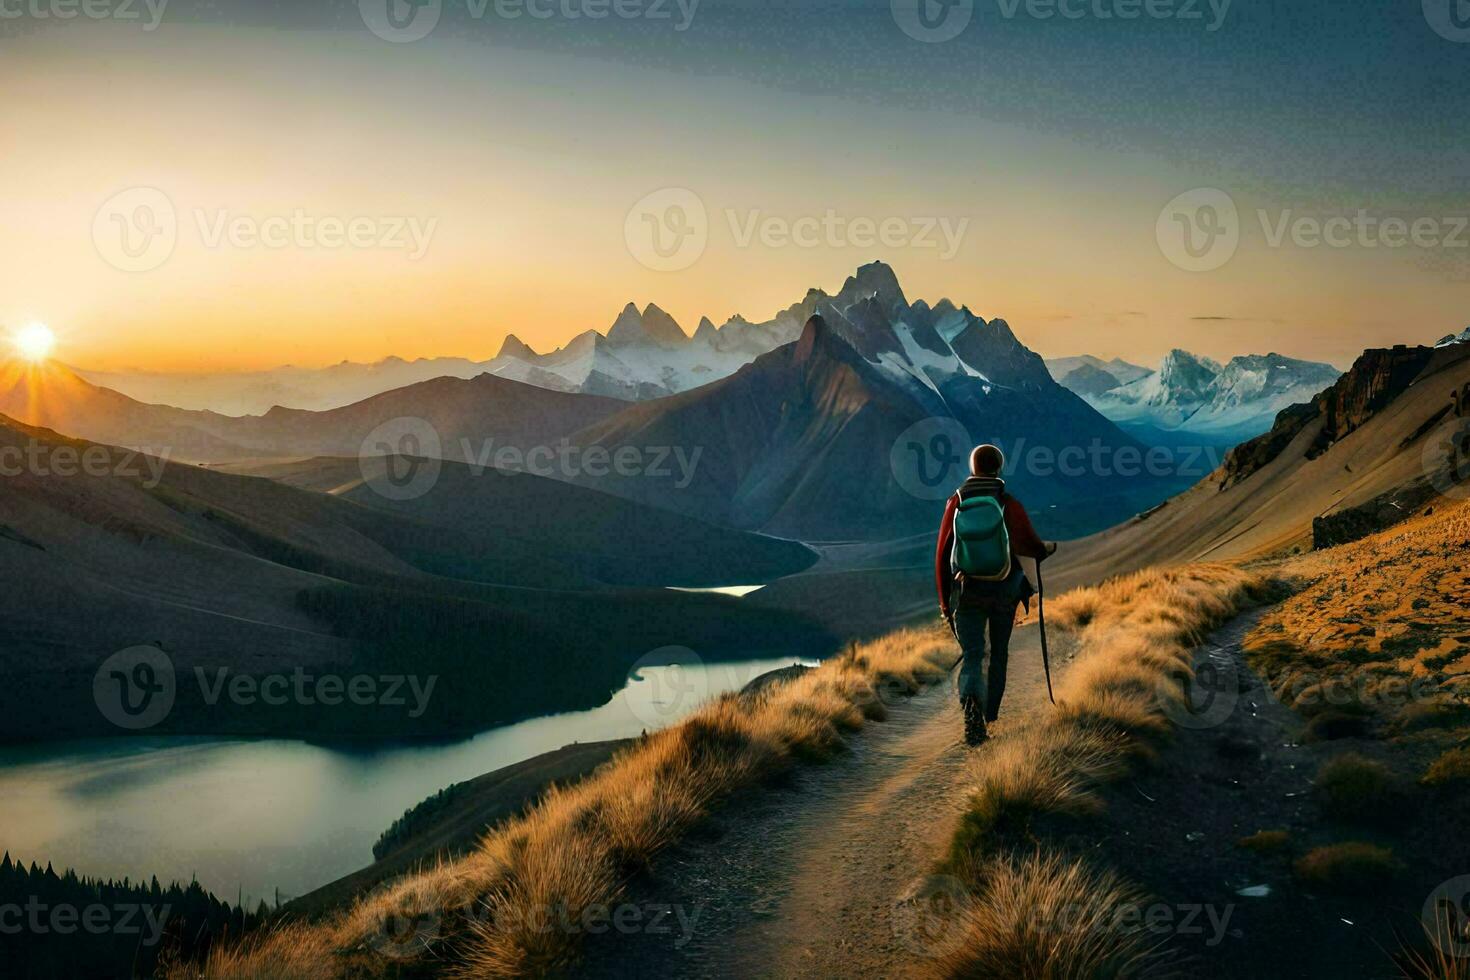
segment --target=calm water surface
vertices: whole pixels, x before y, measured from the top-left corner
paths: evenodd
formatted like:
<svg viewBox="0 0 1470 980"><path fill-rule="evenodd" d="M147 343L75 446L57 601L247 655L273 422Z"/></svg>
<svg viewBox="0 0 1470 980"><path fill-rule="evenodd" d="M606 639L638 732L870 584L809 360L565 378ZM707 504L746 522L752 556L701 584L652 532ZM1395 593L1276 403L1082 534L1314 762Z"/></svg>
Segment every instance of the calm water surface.
<svg viewBox="0 0 1470 980"><path fill-rule="evenodd" d="M624 687L603 707L524 721L453 743L362 749L319 745L291 739L229 739L135 736L0 748L0 848L16 858L92 876L197 880L222 898L273 899L277 887L285 901L370 863L372 843L406 808L446 786L572 743L634 736L678 719L708 696L739 688L761 673L803 661L790 657L725 663L645 666L635 670Z"/></svg>

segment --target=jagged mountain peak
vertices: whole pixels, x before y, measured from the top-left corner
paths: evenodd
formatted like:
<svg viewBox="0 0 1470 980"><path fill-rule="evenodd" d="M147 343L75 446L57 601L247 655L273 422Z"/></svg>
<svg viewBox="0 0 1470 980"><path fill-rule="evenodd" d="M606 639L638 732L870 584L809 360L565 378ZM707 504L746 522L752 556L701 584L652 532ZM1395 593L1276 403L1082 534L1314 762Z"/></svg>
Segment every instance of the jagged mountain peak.
<svg viewBox="0 0 1470 980"><path fill-rule="evenodd" d="M1220 364L1208 358L1198 356L1183 349L1175 348L1163 358L1156 376L1161 394L1172 399L1191 398L1202 401L1207 395L1210 384L1223 368Z"/></svg>
<svg viewBox="0 0 1470 980"><path fill-rule="evenodd" d="M718 337L718 329L708 316L702 316L692 337L693 341L709 344L714 342Z"/></svg>
<svg viewBox="0 0 1470 980"><path fill-rule="evenodd" d="M641 313L633 302L628 302L606 334L607 341L615 347L647 346L652 345L670 348L682 346L688 339L673 317L650 302Z"/></svg>
<svg viewBox="0 0 1470 980"><path fill-rule="evenodd" d="M897 309L906 308L908 304L893 268L882 261L874 261L860 267L844 283L836 298L839 308L875 296L883 310L890 313Z"/></svg>
<svg viewBox="0 0 1470 980"><path fill-rule="evenodd" d="M653 303L648 303L643 312L642 325L645 333L657 343L666 346L681 346L687 342L689 338L673 317Z"/></svg>
<svg viewBox="0 0 1470 980"><path fill-rule="evenodd" d="M533 358L537 356L535 351L523 342L514 334L507 334L496 356L497 358L512 357L519 359Z"/></svg>

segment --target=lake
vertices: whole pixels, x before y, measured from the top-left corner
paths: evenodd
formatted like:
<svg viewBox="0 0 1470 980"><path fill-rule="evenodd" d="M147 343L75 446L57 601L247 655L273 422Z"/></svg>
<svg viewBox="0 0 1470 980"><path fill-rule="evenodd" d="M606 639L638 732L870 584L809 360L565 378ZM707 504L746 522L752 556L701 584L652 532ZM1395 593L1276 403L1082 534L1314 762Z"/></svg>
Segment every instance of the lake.
<svg viewBox="0 0 1470 980"><path fill-rule="evenodd" d="M444 787L573 743L635 736L679 719L708 697L740 688L760 674L806 660L795 657L706 664L674 647L635 666L624 688L599 708L544 717L500 727L457 742L348 748L288 739L225 739L198 737L123 737L0 747L0 847L17 859L91 876L198 880L205 888L232 902L242 893L249 906L280 891L283 902L371 863L373 842L406 809Z"/></svg>

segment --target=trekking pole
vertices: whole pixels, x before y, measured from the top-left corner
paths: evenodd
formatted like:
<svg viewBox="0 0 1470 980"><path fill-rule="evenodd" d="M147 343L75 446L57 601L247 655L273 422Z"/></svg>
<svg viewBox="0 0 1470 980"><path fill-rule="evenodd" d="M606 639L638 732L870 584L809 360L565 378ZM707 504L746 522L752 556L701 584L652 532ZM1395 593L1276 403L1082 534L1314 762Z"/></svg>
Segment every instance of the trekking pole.
<svg viewBox="0 0 1470 980"><path fill-rule="evenodd" d="M1056 703L1053 694L1049 661L1049 656L1044 614L1044 586L1042 576L1042 565L1045 559L1038 559L1036 564L1040 644L1049 700L1054 707Z"/></svg>

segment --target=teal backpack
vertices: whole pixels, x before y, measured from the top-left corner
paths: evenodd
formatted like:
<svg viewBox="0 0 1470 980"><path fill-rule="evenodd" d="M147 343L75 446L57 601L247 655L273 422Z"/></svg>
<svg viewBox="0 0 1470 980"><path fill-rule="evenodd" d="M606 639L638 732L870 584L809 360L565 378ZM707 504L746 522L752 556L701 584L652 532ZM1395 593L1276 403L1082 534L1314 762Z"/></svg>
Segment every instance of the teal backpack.
<svg viewBox="0 0 1470 980"><path fill-rule="evenodd" d="M951 564L953 570L970 579L986 581L1005 581L1011 574L1010 545L1008 531L1005 524L1003 503L993 496L976 496L959 501L954 518L954 541Z"/></svg>

